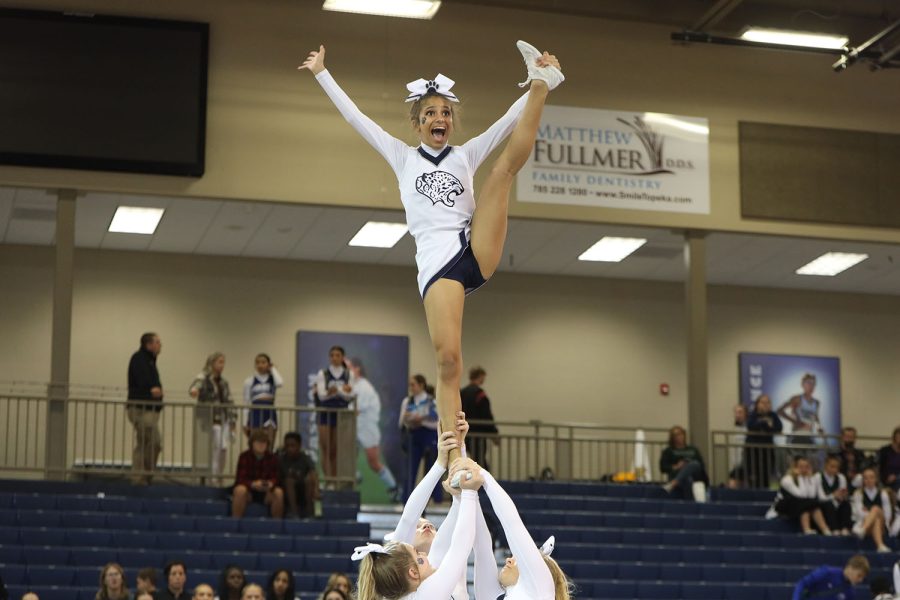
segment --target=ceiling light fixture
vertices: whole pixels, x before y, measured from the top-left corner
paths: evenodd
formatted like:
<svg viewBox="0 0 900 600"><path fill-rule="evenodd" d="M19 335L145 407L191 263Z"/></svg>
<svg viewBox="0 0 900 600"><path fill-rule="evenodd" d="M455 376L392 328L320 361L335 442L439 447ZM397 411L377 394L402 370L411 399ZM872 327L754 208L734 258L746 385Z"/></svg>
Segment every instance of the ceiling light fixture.
<svg viewBox="0 0 900 600"><path fill-rule="evenodd" d="M748 41L761 43L812 48L839 49L844 48L849 41L849 37L820 33L751 27L741 34L741 39Z"/></svg>
<svg viewBox="0 0 900 600"><path fill-rule="evenodd" d="M833 252L829 252L822 255L805 265L796 270L795 273L799 275L832 276L836 275L867 259L869 254Z"/></svg>
<svg viewBox="0 0 900 600"><path fill-rule="evenodd" d="M391 248L408 232L407 224L403 223L374 222L370 221L365 224L348 243L348 246L386 248Z"/></svg>
<svg viewBox="0 0 900 600"><path fill-rule="evenodd" d="M119 206L109 226L108 231L112 233L129 233L150 235L154 233L164 213L164 209L158 208Z"/></svg>
<svg viewBox="0 0 900 600"><path fill-rule="evenodd" d="M709 127L706 125L685 120L665 114L644 112L644 120L648 123L673 127L691 133L699 134L704 136L709 135Z"/></svg>
<svg viewBox="0 0 900 600"><path fill-rule="evenodd" d="M441 4L440 0L325 0L323 6L324 10L397 17L424 19L431 19L439 9Z"/></svg>
<svg viewBox="0 0 900 600"><path fill-rule="evenodd" d="M578 257L578 260L585 261L619 262L631 254L646 243L648 240L641 238L633 238L611 237L607 236L602 238Z"/></svg>

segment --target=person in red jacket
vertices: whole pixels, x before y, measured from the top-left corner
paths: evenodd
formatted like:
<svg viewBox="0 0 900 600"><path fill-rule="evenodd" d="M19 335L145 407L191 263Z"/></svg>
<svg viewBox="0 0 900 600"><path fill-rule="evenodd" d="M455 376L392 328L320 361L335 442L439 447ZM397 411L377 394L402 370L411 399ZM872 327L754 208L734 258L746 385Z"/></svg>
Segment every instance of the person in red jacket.
<svg viewBox="0 0 900 600"><path fill-rule="evenodd" d="M279 463L277 457L269 448L269 436L263 429L257 429L252 432L250 438L251 449L242 452L239 458L232 502L232 517L242 518L250 501L263 503L270 508L271 517L282 518L284 510L284 495L279 478Z"/></svg>

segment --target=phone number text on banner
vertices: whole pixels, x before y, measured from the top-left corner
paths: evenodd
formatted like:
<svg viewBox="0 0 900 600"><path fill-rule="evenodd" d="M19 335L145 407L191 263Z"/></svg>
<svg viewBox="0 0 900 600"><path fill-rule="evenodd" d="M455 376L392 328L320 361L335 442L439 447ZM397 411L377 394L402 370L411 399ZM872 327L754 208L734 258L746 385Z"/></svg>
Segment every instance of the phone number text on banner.
<svg viewBox="0 0 900 600"><path fill-rule="evenodd" d="M638 113L546 105L531 157L517 176L518 201L527 202L582 205L644 210L709 214L709 181L708 122L702 118L652 113Z"/></svg>

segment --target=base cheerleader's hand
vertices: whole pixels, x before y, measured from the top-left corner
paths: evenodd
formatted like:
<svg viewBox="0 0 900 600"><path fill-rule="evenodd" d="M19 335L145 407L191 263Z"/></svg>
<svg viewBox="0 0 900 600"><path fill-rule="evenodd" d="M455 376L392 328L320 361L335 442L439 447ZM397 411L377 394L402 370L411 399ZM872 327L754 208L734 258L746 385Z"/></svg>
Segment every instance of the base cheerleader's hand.
<svg viewBox="0 0 900 600"><path fill-rule="evenodd" d="M448 464L449 452L453 449L458 448L459 444L455 432L449 431L440 433L438 445L438 452L437 463L442 467L446 469Z"/></svg>
<svg viewBox="0 0 900 600"><path fill-rule="evenodd" d="M544 51L542 56L537 59L537 64L540 66L553 66L561 70L560 64L556 56Z"/></svg>
<svg viewBox="0 0 900 600"><path fill-rule="evenodd" d="M298 70L307 69L311 71L315 75L321 72L325 69L324 61L325 55L325 48L321 44L318 51L311 51L302 65L298 67Z"/></svg>

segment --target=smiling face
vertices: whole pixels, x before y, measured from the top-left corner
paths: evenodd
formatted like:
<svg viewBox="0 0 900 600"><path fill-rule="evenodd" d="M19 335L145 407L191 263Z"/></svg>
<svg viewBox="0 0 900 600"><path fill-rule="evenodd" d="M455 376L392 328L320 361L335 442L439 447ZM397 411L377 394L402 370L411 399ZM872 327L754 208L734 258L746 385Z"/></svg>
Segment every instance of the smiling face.
<svg viewBox="0 0 900 600"><path fill-rule="evenodd" d="M502 587L507 588L516 584L519 577L519 572L516 560L513 556L506 559L506 560L504 565L499 572L499 581Z"/></svg>
<svg viewBox="0 0 900 600"><path fill-rule="evenodd" d="M414 127L422 143L431 148L439 150L447 144L453 131L453 111L450 101L439 95L425 96L419 103L419 113L414 123Z"/></svg>

